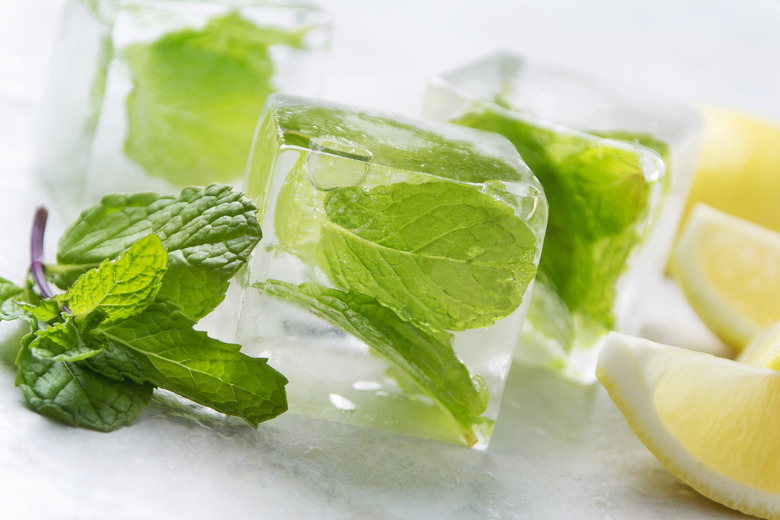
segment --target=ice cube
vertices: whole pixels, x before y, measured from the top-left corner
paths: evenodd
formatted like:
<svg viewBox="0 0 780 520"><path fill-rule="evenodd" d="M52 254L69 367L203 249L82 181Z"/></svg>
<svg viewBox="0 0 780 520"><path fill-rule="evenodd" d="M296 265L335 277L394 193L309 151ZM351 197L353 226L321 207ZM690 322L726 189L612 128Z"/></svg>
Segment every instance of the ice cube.
<svg viewBox="0 0 780 520"><path fill-rule="evenodd" d="M509 142L498 135L453 125L420 121L300 97L272 94L258 128L248 171L249 194L258 204L264 237L249 266L236 337L248 354L265 356L290 379L288 394L291 411L318 418L364 425L406 434L486 448L499 407L504 384L524 317L540 255L548 208L540 185Z"/></svg>
<svg viewBox="0 0 780 520"><path fill-rule="evenodd" d="M556 367L578 380L595 381L595 360L604 334L612 329L638 335L649 288L661 279L689 187L696 158L700 123L698 113L684 104L633 88L608 82L575 71L509 53L496 53L431 80L422 112L426 117L496 132L510 139L543 185L550 205L549 225L537 285L516 359Z"/></svg>
<svg viewBox="0 0 780 520"><path fill-rule="evenodd" d="M319 9L302 2L171 0L67 0L50 77L38 154L38 169L58 208L68 217L99 200L105 193L133 191L177 192L185 185L202 185L217 182L240 185L242 181L255 127L267 94L278 89L308 95L316 93L322 53L329 37L329 18Z"/></svg>

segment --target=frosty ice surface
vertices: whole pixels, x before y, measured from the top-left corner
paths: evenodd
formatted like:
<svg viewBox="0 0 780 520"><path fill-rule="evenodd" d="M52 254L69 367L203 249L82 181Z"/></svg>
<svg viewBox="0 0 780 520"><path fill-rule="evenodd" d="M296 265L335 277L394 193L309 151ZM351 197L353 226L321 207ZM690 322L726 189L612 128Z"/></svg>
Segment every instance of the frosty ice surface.
<svg viewBox="0 0 780 520"><path fill-rule="evenodd" d="M289 380L288 395L291 411L323 419L352 423L484 448L488 443L533 283L547 219L547 204L538 182L509 142L497 135L452 125L417 121L304 98L275 94L270 97L257 131L248 170L248 193L259 205L264 237L250 265L236 338L249 354L267 356Z"/></svg>
<svg viewBox="0 0 780 520"><path fill-rule="evenodd" d="M60 208L67 213L78 211L110 192L137 191L178 192L182 186L217 182L241 184L253 133L266 96L276 90L312 95L318 82L319 58L329 36L328 20L322 11L305 3L291 1L229 0L222 2L203 0L69 0L65 6L62 27L51 72L39 150L39 172Z"/></svg>
<svg viewBox="0 0 780 520"><path fill-rule="evenodd" d="M493 55L431 80L423 113L428 117L501 133L513 143L544 186L550 207L549 225L536 287L516 359L558 367L578 379L593 380L597 350L604 333L611 329L638 334L644 293L662 274L691 178L696 154L699 117L690 107L646 93L516 55L502 53Z"/></svg>

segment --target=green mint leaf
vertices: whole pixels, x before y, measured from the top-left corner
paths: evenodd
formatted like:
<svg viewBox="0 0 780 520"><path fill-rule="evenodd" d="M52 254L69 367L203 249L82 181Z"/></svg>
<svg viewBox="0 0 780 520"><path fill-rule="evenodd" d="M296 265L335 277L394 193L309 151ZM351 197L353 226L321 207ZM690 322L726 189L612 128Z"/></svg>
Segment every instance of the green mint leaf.
<svg viewBox="0 0 780 520"><path fill-rule="evenodd" d="M105 260L95 269L88 271L78 278L66 293L64 298L71 313L78 317L84 317L98 310L104 314L103 318L107 324L124 319L139 313L151 303L158 293L163 276L166 272L167 254L159 237L155 233L139 240L114 261Z"/></svg>
<svg viewBox="0 0 780 520"><path fill-rule="evenodd" d="M432 182L420 184L398 183L365 190L358 188L345 188L327 192L324 203L328 221L323 226L318 254L321 266L337 286L373 297L398 312L401 317L446 330L461 330L488 326L511 313L520 305L523 293L535 274L535 239L533 233L508 205L482 193L474 187L447 182Z"/></svg>
<svg viewBox="0 0 780 520"><path fill-rule="evenodd" d="M240 417L253 426L279 415L287 409L286 395L284 387L288 380L267 364L265 358L253 358L240 353L240 346L221 342L193 329L194 321L182 313L171 302L155 302L140 314L111 325L101 325L94 331L106 337L108 344L101 354L88 359L90 367L110 377L131 379L140 382L148 382L228 415Z"/></svg>
<svg viewBox="0 0 780 520"><path fill-rule="evenodd" d="M24 308L19 305L23 302L25 294L25 289L3 278L0 278L0 320L6 321L18 319L27 315Z"/></svg>
<svg viewBox="0 0 780 520"><path fill-rule="evenodd" d="M29 315L42 322L50 322L61 321L61 316L62 308L58 297L48 299L42 300L41 299L37 305L29 304L25 302L19 304Z"/></svg>
<svg viewBox="0 0 780 520"><path fill-rule="evenodd" d="M38 331L30 343L29 348L32 355L41 360L76 362L94 356L102 350L105 341L100 337L77 327L72 316L64 321L42 329Z"/></svg>
<svg viewBox="0 0 780 520"><path fill-rule="evenodd" d="M57 272L54 279L58 286L67 288L84 272L99 265L104 259L116 257L139 240L153 233L159 236L168 254L167 269L158 295L173 302L185 313L196 320L205 316L223 300L231 277L242 267L261 237L260 227L255 217L256 207L250 200L228 186L211 185L204 188L186 187L178 197L147 193L128 195L107 195L99 204L84 212L59 240Z"/></svg>
<svg viewBox="0 0 780 520"><path fill-rule="evenodd" d="M17 359L18 369L16 383L21 389L27 402L32 409L44 415L74 426L79 426L102 431L110 431L134 421L142 410L150 401L153 389L152 385L140 384L130 381L116 381L92 372L79 363L41 359L33 355L29 347L41 331L34 331L23 338L21 350Z"/></svg>
<svg viewBox="0 0 780 520"><path fill-rule="evenodd" d="M655 181L646 179L640 153L613 141L533 123L511 110L488 107L474 107L473 111L454 121L460 124L499 133L511 141L542 184L549 204L549 221L539 269L539 281L551 286L566 304L570 312L578 314L606 329L613 327L614 318L612 311L617 280L627 267L629 254L641 239L640 227L647 215L651 192Z"/></svg>
<svg viewBox="0 0 780 520"><path fill-rule="evenodd" d="M302 98L289 98L290 102L286 103L281 99L276 99L272 113L268 111L267 116L274 119L282 140L285 146L311 148L310 141L321 136L337 136L344 141L359 143L370 150L372 164L388 166L398 171L415 172L462 182L479 183L490 181L523 182L523 176L519 173L515 164L484 153L482 146L474 143L474 136L470 134L460 137L454 132L444 133L434 125L428 126L419 121L405 121L376 114L346 111L342 107L313 104ZM255 195L250 187L250 194Z"/></svg>
<svg viewBox="0 0 780 520"><path fill-rule="evenodd" d="M488 394L480 379L471 376L467 368L456 356L451 345L452 335L444 331L426 328L404 320L396 313L373 298L354 292L345 292L311 283L305 283L299 286L276 280L269 280L253 285L262 292L301 307L333 325L346 331L364 342L391 363L394 370L399 369L463 427L468 431L476 419L487 407Z"/></svg>
<svg viewBox="0 0 780 520"><path fill-rule="evenodd" d="M260 28L234 12L225 16L213 19L202 29L169 33L149 44L136 44L127 49L125 56L131 70L134 87L127 100L128 131L125 146L126 154L146 169L148 173L180 186L213 182L229 182L243 175L255 127L266 97L274 90L272 79L274 67L268 47L277 44L299 47L303 37L302 33Z"/></svg>
<svg viewBox="0 0 780 520"><path fill-rule="evenodd" d="M637 144L643 146L652 150L659 154L668 168L671 151L668 143L651 134L645 132L615 131L602 132L598 131L591 131L590 134L606 138Z"/></svg>
<svg viewBox="0 0 780 520"><path fill-rule="evenodd" d="M312 216L322 212L321 210L325 192L316 189L312 184L307 175L307 155L302 153L288 174L276 198L276 203L274 219L274 230L281 248L299 257L307 264L316 265L316 249L320 236L321 224Z"/></svg>

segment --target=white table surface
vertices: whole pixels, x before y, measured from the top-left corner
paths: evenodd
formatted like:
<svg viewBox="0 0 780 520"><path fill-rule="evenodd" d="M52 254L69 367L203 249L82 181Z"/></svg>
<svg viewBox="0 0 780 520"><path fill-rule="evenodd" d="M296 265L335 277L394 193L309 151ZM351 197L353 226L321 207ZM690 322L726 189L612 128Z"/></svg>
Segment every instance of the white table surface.
<svg viewBox="0 0 780 520"><path fill-rule="evenodd" d="M252 430L232 422L188 419L161 405L150 406L135 424L108 435L64 426L26 410L21 393L13 387L14 372L6 356L0 355L0 517L9 519L348 518L413 519L549 518L554 519L738 518L742 516L700 496L669 473L637 440L601 386L582 387L545 372L514 365L490 448L484 452L343 425L325 423L287 414ZM649 2L609 0L483 1L449 0L323 0L335 21L334 41L326 69L323 96L335 100L412 114L418 111L426 78L497 49L521 51L627 83L640 84L694 103L738 107L780 122L780 4L772 0L660 0ZM0 0L0 259L0 275L20 281L28 259L28 235L34 206L45 201L32 174L36 112L45 83L49 56L56 34L61 0ZM722 355L728 352L697 320L671 281L648 295L645 336Z"/></svg>

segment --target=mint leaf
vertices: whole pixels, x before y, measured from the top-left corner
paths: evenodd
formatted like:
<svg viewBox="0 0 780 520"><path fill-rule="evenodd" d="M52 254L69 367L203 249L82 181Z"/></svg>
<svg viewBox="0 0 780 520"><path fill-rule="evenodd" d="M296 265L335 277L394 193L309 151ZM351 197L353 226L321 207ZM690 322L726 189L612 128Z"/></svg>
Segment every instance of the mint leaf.
<svg viewBox="0 0 780 520"><path fill-rule="evenodd" d="M104 259L116 257L139 240L153 233L159 236L168 252L167 269L158 295L171 301L185 313L195 319L205 316L223 300L231 278L244 264L261 237L260 227L255 217L256 207L250 200L228 186L212 185L204 188L186 187L178 197L148 193L129 195L107 195L99 204L84 212L59 241L57 258L60 265L55 267L54 279L58 286L67 288L84 272L99 265Z"/></svg>
<svg viewBox="0 0 780 520"><path fill-rule="evenodd" d="M510 314L520 305L523 293L535 274L535 238L532 232L510 207L470 186L446 182L432 182L420 184L398 183L365 190L358 188L344 188L328 192L323 203L328 221L324 223L318 253L321 266L337 286L373 297L394 310L404 319L413 319L435 328L454 330L484 327Z"/></svg>
<svg viewBox="0 0 780 520"><path fill-rule="evenodd" d="M104 340L87 331L81 332L75 324L73 317L69 317L64 321L38 331L30 342L29 347L31 354L40 360L59 361L66 361L70 362L79 361L95 355L103 348Z"/></svg>
<svg viewBox="0 0 780 520"><path fill-rule="evenodd" d="M277 280L268 280L254 285L262 292L296 305L346 331L364 342L389 361L394 369L399 369L463 427L467 430L486 409L488 394L480 379L471 377L468 370L455 354L452 348L452 335L447 332L420 326L404 320L396 313L373 298L354 292L345 292L311 283L305 283L298 286Z"/></svg>
<svg viewBox="0 0 780 520"><path fill-rule="evenodd" d="M76 280L64 296L71 313L78 317L85 316L99 309L103 313L106 323L115 322L137 314L147 307L154 299L159 291L162 278L166 271L167 254L159 237L153 234L137 241L115 261L104 260L98 267L87 272Z"/></svg>
<svg viewBox="0 0 780 520"><path fill-rule="evenodd" d="M275 98L272 109L267 112L267 124L271 121L279 127L273 130L287 147L311 148L311 140L325 136L336 136L343 141L358 143L370 150L371 164L387 166L397 171L425 173L435 177L470 183L481 183L489 181L523 182L524 177L512 162L501 159L498 155L484 153L484 144L475 144L473 133L458 135L462 131L456 128L444 133L436 126L417 121L404 121L397 118L363 112L350 112L341 107L324 105L302 98L286 96Z"/></svg>
<svg viewBox="0 0 780 520"><path fill-rule="evenodd" d="M62 309L57 296L49 299L41 300L35 305L24 302L20 302L18 306L25 310L27 314L42 322L51 322L61 321L61 315Z"/></svg>
<svg viewBox="0 0 780 520"><path fill-rule="evenodd" d="M128 131L124 151L151 175L163 178L176 185L203 184L216 181L229 182L243 175L255 127L266 97L274 90L272 82L274 66L268 47L277 44L299 47L304 34L258 27L235 12L213 19L202 29L169 33L149 44L136 44L126 50L125 57L130 67L134 88L127 100Z"/></svg>
<svg viewBox="0 0 780 520"><path fill-rule="evenodd" d="M171 302L155 302L140 314L118 323L98 326L95 330L109 342L104 351L88 360L90 367L111 377L131 379L138 382L148 382L226 414L240 417L253 426L279 415L287 409L284 387L288 380L267 364L265 358L253 358L240 353L240 346L221 342L193 329L194 321L182 313Z"/></svg>
<svg viewBox="0 0 780 520"><path fill-rule="evenodd" d="M322 203L325 193L315 188L307 176L306 154L301 155L289 172L276 198L274 221L274 230L281 248L297 256L310 265L316 265L316 249L320 236L321 224L313 216L322 212Z"/></svg>
<svg viewBox="0 0 780 520"><path fill-rule="evenodd" d="M16 384L20 387L29 406L39 413L74 426L80 426L102 431L110 431L135 420L143 408L150 401L153 389L152 385L135 383L131 381L115 381L95 373L76 363L40 359L32 354L29 347L37 336L38 331L33 331L22 339L23 346L17 359L18 370Z"/></svg>
<svg viewBox="0 0 780 520"><path fill-rule="evenodd" d="M617 280L627 267L629 254L641 238L639 228L647 215L654 180L645 179L641 156L637 151L623 147L612 141L536 124L516 115L512 110L480 106L455 121L459 124L499 133L510 140L543 185L549 206L549 221L539 269L539 281L550 285L566 304L570 312L578 314L606 329L612 328L614 321L612 310Z"/></svg>
<svg viewBox="0 0 780 520"><path fill-rule="evenodd" d="M25 310L18 305L23 299L25 292L23 288L3 278L0 278L0 320L5 321L14 320L26 315Z"/></svg>

